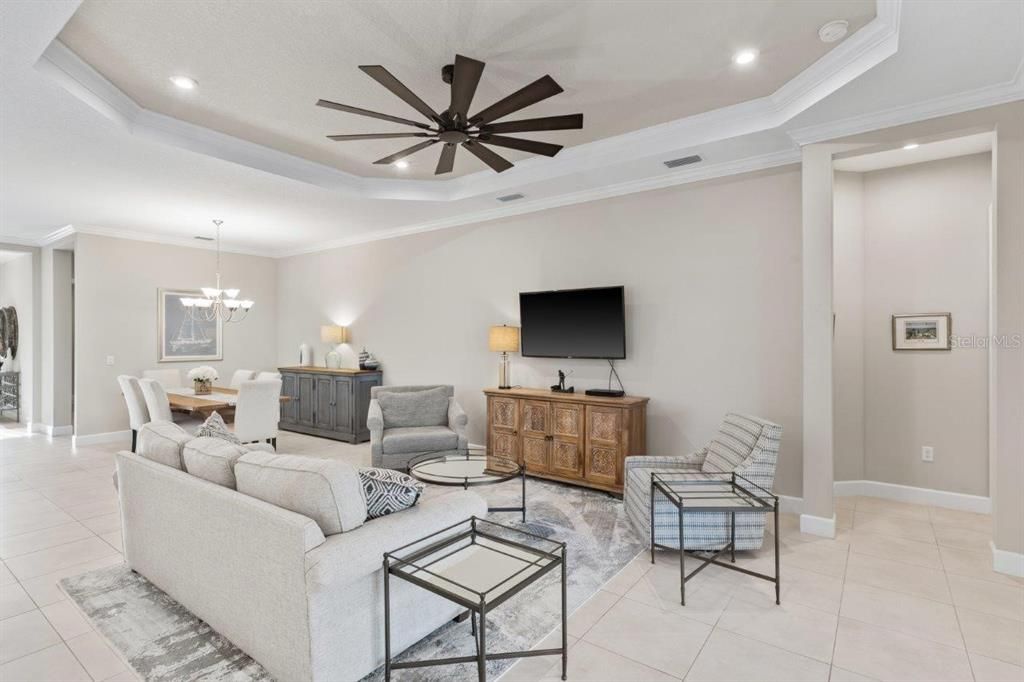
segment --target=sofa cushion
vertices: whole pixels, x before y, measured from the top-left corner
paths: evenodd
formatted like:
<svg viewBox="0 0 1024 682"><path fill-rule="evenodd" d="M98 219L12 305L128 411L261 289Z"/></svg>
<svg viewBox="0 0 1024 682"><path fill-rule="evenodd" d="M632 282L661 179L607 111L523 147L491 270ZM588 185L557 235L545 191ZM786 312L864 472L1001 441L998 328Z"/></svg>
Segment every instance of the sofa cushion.
<svg viewBox="0 0 1024 682"><path fill-rule="evenodd" d="M184 466L182 455L182 449L193 437L181 427L169 421L154 421L146 424L139 430L136 448L137 454L146 459L182 470Z"/></svg>
<svg viewBox="0 0 1024 682"><path fill-rule="evenodd" d="M708 446L708 451L702 467L703 473L732 472L750 456L762 430L762 424L743 415L727 414L720 429Z"/></svg>
<svg viewBox="0 0 1024 682"><path fill-rule="evenodd" d="M201 427L197 430L196 437L204 437L217 438L236 445L240 445L241 441L228 427L219 413L213 412L205 421Z"/></svg>
<svg viewBox="0 0 1024 682"><path fill-rule="evenodd" d="M355 468L341 461L293 455L278 455L254 450L242 456L235 464L237 491L309 517L317 523L325 536L351 531L364 523L367 514L359 475Z"/></svg>
<svg viewBox="0 0 1024 682"><path fill-rule="evenodd" d="M366 504L368 520L383 516L415 506L425 486L409 475L389 469L379 468L366 468L358 470Z"/></svg>
<svg viewBox="0 0 1024 682"><path fill-rule="evenodd" d="M238 459L248 451L246 447L213 437L204 436L193 439L186 444L183 451L183 458L185 471L190 474L219 485L234 489L236 485L234 466Z"/></svg>
<svg viewBox="0 0 1024 682"><path fill-rule="evenodd" d="M399 392L378 392L377 399L380 405L386 427L438 426L447 424L447 417L449 400L447 387L438 387L421 391Z"/></svg>
<svg viewBox="0 0 1024 682"><path fill-rule="evenodd" d="M426 426L418 427L387 428L383 431L382 444L382 452L386 454L394 454L448 450L456 450L458 443L458 434L447 426Z"/></svg>

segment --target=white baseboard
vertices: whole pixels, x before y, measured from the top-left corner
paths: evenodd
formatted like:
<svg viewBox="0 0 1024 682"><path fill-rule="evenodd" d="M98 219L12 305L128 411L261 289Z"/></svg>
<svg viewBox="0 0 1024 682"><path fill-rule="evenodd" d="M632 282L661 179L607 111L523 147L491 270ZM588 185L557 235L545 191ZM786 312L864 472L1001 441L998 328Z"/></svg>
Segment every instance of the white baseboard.
<svg viewBox="0 0 1024 682"><path fill-rule="evenodd" d="M131 430L118 431L92 434L82 435L76 435L72 437L72 443L73 447L113 442L124 441L126 445L130 444L131 434Z"/></svg>
<svg viewBox="0 0 1024 682"><path fill-rule="evenodd" d="M991 499L987 497L868 480L857 480L853 481L835 481L833 493L837 496L868 496L915 504L928 505L963 511L991 514Z"/></svg>
<svg viewBox="0 0 1024 682"><path fill-rule="evenodd" d="M798 514L802 513L803 507L803 499L804 498L784 495L777 495L779 502L779 508L780 512Z"/></svg>
<svg viewBox="0 0 1024 682"><path fill-rule="evenodd" d="M65 426L56 426L39 423L33 423L27 428L31 432L37 432L52 437L72 435L73 431L73 427L69 425Z"/></svg>
<svg viewBox="0 0 1024 682"><path fill-rule="evenodd" d="M990 541L993 557L993 570L997 572L1017 577L1024 577L1024 554L1020 553L997 549L994 542Z"/></svg>
<svg viewBox="0 0 1024 682"><path fill-rule="evenodd" d="M836 533L836 519L834 513L831 518L820 517L807 514L801 514L800 519L800 532L827 538L834 538Z"/></svg>

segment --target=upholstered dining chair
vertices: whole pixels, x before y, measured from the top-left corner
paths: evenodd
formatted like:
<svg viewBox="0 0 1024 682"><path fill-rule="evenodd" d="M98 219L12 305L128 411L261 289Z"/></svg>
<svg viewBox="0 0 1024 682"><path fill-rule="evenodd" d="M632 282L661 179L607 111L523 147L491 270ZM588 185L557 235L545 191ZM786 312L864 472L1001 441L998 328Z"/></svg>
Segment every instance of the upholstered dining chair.
<svg viewBox="0 0 1024 682"><path fill-rule="evenodd" d="M151 420L138 377L126 375L119 375L117 379L127 406L132 437L131 451L136 452L138 430Z"/></svg>
<svg viewBox="0 0 1024 682"><path fill-rule="evenodd" d="M140 386L151 421L173 421L173 416L171 411L167 394L165 388L157 379L151 378L145 378L139 381Z"/></svg>
<svg viewBox="0 0 1024 682"><path fill-rule="evenodd" d="M429 385L425 386L372 386L367 423L370 433L372 466L406 471L412 458L425 453L450 454L465 452L468 447L467 415L455 399L453 385Z"/></svg>
<svg viewBox="0 0 1024 682"><path fill-rule="evenodd" d="M241 387L242 382L252 380L255 373L253 370L239 369L234 372L230 381L229 387L237 390Z"/></svg>
<svg viewBox="0 0 1024 682"><path fill-rule="evenodd" d="M704 449L689 454L670 456L635 456L626 458L624 504L628 520L648 546L651 539L651 474L656 473L677 475L683 478L702 479L709 475L734 472L767 491L772 491L782 429L779 425L757 417L728 413L716 434ZM686 550L717 550L730 542L730 514L721 512L685 514L683 527ZM658 545L679 548L678 510L658 493L655 498L654 521L654 539ZM736 550L755 550L762 545L767 513L737 514L736 531Z"/></svg>
<svg viewBox="0 0 1024 682"><path fill-rule="evenodd" d="M276 450L276 443L280 413L280 398L282 383L280 379L243 381L237 397L233 429L235 436L244 443L268 441Z"/></svg>
<svg viewBox="0 0 1024 682"><path fill-rule="evenodd" d="M259 381L272 380L281 380L281 375L279 372L261 371L256 374L255 379Z"/></svg>
<svg viewBox="0 0 1024 682"><path fill-rule="evenodd" d="M178 388L183 386L180 370L176 369L157 369L153 370L143 370L143 378L156 380L166 389Z"/></svg>

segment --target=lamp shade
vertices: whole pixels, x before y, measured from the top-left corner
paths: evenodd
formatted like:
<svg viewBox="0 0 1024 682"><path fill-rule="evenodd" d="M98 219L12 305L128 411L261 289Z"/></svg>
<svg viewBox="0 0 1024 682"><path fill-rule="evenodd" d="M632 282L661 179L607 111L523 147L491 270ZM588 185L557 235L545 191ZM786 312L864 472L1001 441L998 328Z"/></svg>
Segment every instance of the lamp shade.
<svg viewBox="0 0 1024 682"><path fill-rule="evenodd" d="M493 352L515 352L519 350L520 334L520 329L517 327L503 325L499 326L491 326L489 336L489 350Z"/></svg>
<svg viewBox="0 0 1024 682"><path fill-rule="evenodd" d="M348 338L347 328L343 326L329 325L325 325L321 327L321 340L326 343L337 344L346 343Z"/></svg>

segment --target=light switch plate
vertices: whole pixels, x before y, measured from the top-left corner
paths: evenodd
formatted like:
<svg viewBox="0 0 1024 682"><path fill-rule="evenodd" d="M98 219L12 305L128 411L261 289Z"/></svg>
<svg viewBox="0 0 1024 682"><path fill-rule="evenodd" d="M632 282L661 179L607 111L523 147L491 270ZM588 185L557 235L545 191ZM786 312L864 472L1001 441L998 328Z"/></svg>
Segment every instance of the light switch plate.
<svg viewBox="0 0 1024 682"><path fill-rule="evenodd" d="M115 363L115 358L113 355L110 355L106 356L106 365L109 366L113 366Z"/></svg>
<svg viewBox="0 0 1024 682"><path fill-rule="evenodd" d="M921 455L922 461L927 462L934 462L934 451L933 447L929 446L923 446Z"/></svg>

